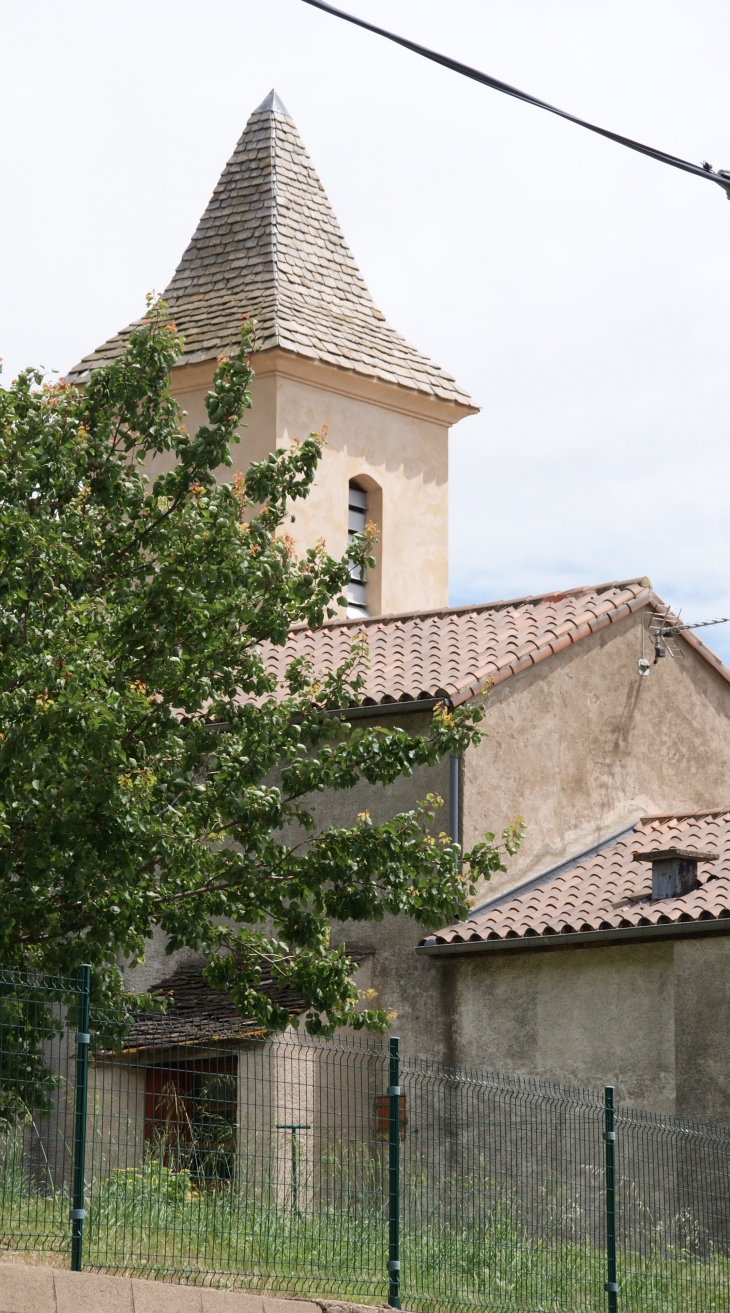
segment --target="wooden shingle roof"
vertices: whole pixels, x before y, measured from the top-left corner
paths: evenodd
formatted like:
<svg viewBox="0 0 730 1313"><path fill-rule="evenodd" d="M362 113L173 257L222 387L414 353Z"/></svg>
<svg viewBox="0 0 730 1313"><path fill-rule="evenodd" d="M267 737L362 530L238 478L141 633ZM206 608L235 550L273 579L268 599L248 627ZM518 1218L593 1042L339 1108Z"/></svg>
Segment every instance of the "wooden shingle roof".
<svg viewBox="0 0 730 1313"><path fill-rule="evenodd" d="M452 378L413 347L391 327L374 304L293 121L273 90L250 118L173 277L163 296L185 341L181 365L213 359L237 346L242 318L255 318L259 350L276 348L474 410L471 400ZM69 381L83 381L90 370L119 356L132 324L82 360L68 374Z"/></svg>

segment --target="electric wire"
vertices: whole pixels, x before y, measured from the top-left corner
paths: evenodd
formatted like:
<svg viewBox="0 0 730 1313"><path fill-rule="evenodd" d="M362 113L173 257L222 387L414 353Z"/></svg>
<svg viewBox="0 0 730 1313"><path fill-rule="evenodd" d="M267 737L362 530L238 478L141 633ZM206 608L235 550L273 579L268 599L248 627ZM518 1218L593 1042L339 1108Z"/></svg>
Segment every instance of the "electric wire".
<svg viewBox="0 0 730 1313"><path fill-rule="evenodd" d="M706 162L696 164L601 127L554 106L511 85L445 55L439 53L335 7L322 0L302 0L306 4L380 36L450 70L488 87L558 116L634 151L681 170L712 181L723 188L730 200L730 170L715 170Z"/></svg>

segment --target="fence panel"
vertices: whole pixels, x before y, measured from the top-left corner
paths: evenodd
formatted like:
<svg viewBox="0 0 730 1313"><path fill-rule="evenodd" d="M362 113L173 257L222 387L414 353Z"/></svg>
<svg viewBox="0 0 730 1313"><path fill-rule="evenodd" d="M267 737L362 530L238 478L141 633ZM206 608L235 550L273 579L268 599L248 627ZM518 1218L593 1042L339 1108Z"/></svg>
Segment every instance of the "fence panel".
<svg viewBox="0 0 730 1313"><path fill-rule="evenodd" d="M387 1296L384 1171L374 1112L386 1066L382 1043L321 1042L289 1033L272 1038L198 1031L193 1041L166 1033L165 1023L147 1019L136 1025L121 1051L97 1046L90 1071L85 1264L161 1277L173 1274L192 1280L369 1297L383 1302Z"/></svg>
<svg viewBox="0 0 730 1313"><path fill-rule="evenodd" d="M730 1310L730 1127L708 1126L684 1119L619 1108L616 1113L617 1211L617 1238L619 1281L619 1309L652 1313L681 1313L685 1310Z"/></svg>
<svg viewBox="0 0 730 1313"><path fill-rule="evenodd" d="M75 1063L77 1051L69 1025L73 1020L77 994L76 979L0 970L0 1210L3 1246L16 1250L46 1249L70 1254L74 1150Z"/></svg>
<svg viewBox="0 0 730 1313"><path fill-rule="evenodd" d="M602 1096L549 1085L403 1059L401 1070L407 1120L403 1148L402 1282L404 1295L422 1309L456 1308L583 1310L605 1308L605 1233Z"/></svg>
<svg viewBox="0 0 730 1313"><path fill-rule="evenodd" d="M235 1019L101 1013L91 1009L83 1194L83 1266L207 1284L341 1296L436 1313L476 1309L530 1313L592 1313L616 1308L627 1313L701 1313L730 1308L730 1129L616 1108L614 1141L607 1145L604 1094L395 1056L396 1041L355 1037L322 1041L292 1032L269 1037ZM79 1143L74 1144L78 1052L81 1056L79 981L0 971L0 1245L17 1250L55 1250L72 1260L70 1212L79 1205ZM606 1168L615 1159L616 1292L608 1292Z"/></svg>

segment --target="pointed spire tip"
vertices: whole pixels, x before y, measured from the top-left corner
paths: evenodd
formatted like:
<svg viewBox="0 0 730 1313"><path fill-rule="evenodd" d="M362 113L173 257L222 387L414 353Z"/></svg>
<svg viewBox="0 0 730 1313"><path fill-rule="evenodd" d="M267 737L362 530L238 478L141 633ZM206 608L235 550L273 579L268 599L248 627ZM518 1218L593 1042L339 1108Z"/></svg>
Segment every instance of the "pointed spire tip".
<svg viewBox="0 0 730 1313"><path fill-rule="evenodd" d="M254 112L255 113L270 111L276 111L289 117L289 113L273 87L270 92L261 103Z"/></svg>

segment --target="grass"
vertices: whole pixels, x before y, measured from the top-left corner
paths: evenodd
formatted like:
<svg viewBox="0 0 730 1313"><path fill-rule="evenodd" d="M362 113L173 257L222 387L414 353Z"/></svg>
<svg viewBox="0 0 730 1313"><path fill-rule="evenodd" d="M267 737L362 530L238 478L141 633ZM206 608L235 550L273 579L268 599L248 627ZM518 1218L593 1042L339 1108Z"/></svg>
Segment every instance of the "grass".
<svg viewBox="0 0 730 1313"><path fill-rule="evenodd" d="M84 1244L85 1266L154 1277L294 1293L305 1292L386 1303L387 1230L381 1166L366 1153L343 1155L335 1146L326 1162L320 1164L317 1190L311 1179L300 1178L296 1210L289 1181L279 1186L260 1169L257 1181L204 1179L179 1161L167 1166L161 1153L141 1155L140 1166L96 1173L89 1184ZM596 1313L605 1311L605 1252L580 1231L578 1212L545 1188L542 1209L527 1223L521 1203L483 1181L479 1192L474 1180L447 1183L438 1199L442 1211L419 1216L416 1207L422 1182L413 1180L405 1184L401 1250L403 1307L428 1313L448 1313L475 1308L513 1313ZM713 1313L730 1308L730 1260L710 1247L668 1245L665 1231L648 1227L633 1245L622 1244L619 1259L621 1313ZM13 1250L66 1253L69 1249L68 1194L29 1174L23 1136L8 1136L0 1178L1 1235ZM241 1161L265 1162L261 1154Z"/></svg>

